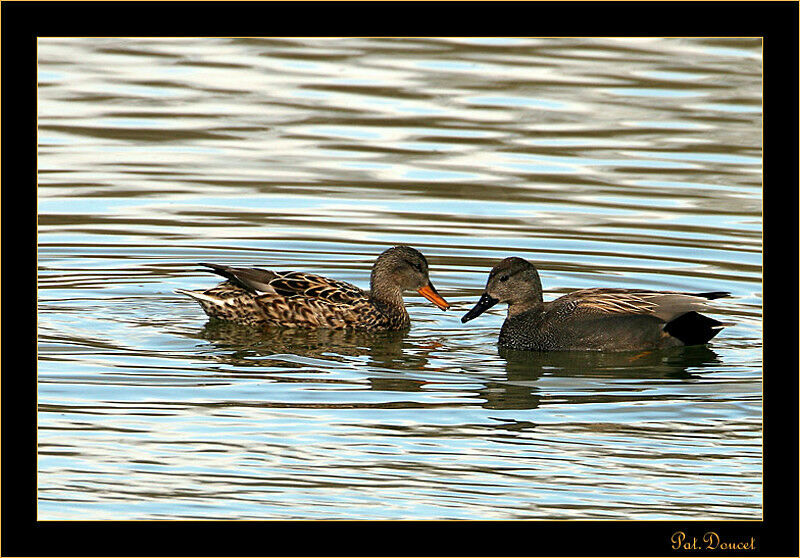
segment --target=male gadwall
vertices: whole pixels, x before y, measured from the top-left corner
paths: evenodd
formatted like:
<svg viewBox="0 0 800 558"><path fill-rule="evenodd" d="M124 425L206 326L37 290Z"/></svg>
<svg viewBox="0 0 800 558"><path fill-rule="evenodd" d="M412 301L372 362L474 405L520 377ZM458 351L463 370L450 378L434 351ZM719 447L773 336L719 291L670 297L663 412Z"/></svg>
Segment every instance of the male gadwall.
<svg viewBox="0 0 800 558"><path fill-rule="evenodd" d="M276 272L257 268L245 268L203 263L212 272L224 277L228 280L206 291L175 290L196 299L207 314L211 317L251 326L272 326L339 329L346 328L374 330L398 330L408 328L411 322L403 302L403 291L414 289L444 311L450 306L438 293L429 279L427 260L418 250L407 246L396 246L380 254L372 267L369 292L348 283L312 274L293 271Z"/></svg>
<svg viewBox="0 0 800 558"><path fill-rule="evenodd" d="M728 292L687 293L615 288L596 288L575 291L549 302L543 302L541 282L536 269L530 262L518 257L511 257L503 260L493 268L489 275L485 290L478 303L460 320L465 323L478 316L499 302L508 302L508 314L499 334L499 345L512 349L538 351L572 350L631 351L651 350L675 346L704 344L720 332L724 324L696 312L708 308L706 301L729 296Z"/></svg>

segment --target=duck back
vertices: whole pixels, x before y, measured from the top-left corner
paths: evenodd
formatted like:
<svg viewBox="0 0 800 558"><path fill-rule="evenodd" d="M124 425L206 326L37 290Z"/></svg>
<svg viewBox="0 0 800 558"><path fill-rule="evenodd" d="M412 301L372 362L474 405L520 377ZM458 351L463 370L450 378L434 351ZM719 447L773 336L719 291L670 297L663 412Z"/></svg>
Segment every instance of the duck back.
<svg viewBox="0 0 800 558"><path fill-rule="evenodd" d="M703 344L716 335L722 328L722 323L695 312L688 312L668 322L652 314L593 314L576 316L564 304L548 308L546 303L540 307L508 318L500 330L499 345L512 349L536 351L600 350L605 351L630 351L653 350L677 346Z"/></svg>

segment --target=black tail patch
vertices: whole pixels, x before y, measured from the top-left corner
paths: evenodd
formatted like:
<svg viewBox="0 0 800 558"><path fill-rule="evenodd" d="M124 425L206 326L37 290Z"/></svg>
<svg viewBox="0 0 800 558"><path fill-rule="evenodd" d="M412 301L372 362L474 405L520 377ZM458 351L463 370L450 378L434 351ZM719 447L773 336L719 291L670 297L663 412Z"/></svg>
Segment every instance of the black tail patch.
<svg viewBox="0 0 800 558"><path fill-rule="evenodd" d="M730 297L732 295L728 292L717 291L719 292L712 292L698 293L694 294L694 296L706 298L710 300L714 300L714 299Z"/></svg>
<svg viewBox="0 0 800 558"><path fill-rule="evenodd" d="M664 331L670 335L678 339L686 345L700 345L706 343L720 332L723 327L723 323L693 311L684 314L667 323L664 327ZM699 296L719 294L721 293L705 293Z"/></svg>

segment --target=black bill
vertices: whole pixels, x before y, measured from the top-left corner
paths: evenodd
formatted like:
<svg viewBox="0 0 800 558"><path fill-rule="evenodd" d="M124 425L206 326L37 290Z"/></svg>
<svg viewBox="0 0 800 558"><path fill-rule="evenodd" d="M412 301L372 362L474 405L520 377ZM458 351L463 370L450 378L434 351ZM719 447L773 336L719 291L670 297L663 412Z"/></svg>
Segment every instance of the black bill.
<svg viewBox="0 0 800 558"><path fill-rule="evenodd" d="M466 323L467 321L471 320L480 315L500 301L492 297L485 292L474 307L461 318L462 323Z"/></svg>

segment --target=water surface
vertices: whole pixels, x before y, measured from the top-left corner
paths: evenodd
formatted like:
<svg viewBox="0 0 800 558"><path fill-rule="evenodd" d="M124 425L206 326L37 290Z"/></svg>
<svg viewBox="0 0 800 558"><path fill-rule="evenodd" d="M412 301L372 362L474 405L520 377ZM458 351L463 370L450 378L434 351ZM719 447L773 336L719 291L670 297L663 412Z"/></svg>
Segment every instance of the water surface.
<svg viewBox="0 0 800 558"><path fill-rule="evenodd" d="M760 519L762 510L761 137L761 42L753 39L69 39L39 39L38 337L38 519ZM732 292L713 317L732 323L709 346L633 355L515 353L495 346L505 309L498 306L464 326L459 319L479 297L491 266L511 254L527 258L538 266L547 300L581 287L617 287ZM413 292L406 300L414 327L401 333L259 330L209 323L197 304L173 290L210 287L217 281L194 264L201 261L308 271L367 286L372 263L379 252L404 242L426 254L435 286L454 306L445 314Z"/></svg>

